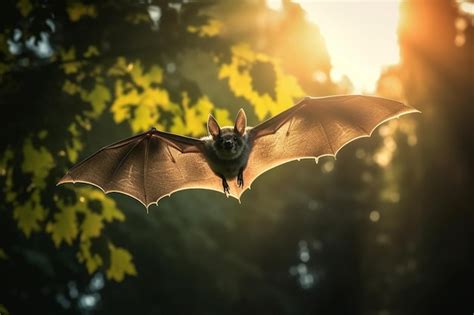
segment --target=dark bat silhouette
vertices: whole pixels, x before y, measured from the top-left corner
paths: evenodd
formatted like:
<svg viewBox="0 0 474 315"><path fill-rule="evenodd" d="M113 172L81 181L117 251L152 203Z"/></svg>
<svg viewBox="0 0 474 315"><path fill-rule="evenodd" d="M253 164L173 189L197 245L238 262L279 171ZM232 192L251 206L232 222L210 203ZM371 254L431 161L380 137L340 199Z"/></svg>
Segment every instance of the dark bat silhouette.
<svg viewBox="0 0 474 315"><path fill-rule="evenodd" d="M307 97L300 101L296 105L252 128L246 126L246 116L242 108L238 113L234 127L226 127L220 128L213 116L209 114L208 125L209 136L199 139L177 135L152 129L103 148L88 158L74 166L57 184L81 182L97 186L105 192L118 192L131 196L139 201L146 207L179 190L198 188L220 191L238 199L259 175L277 166L290 161L309 158L317 160L322 156L336 156L337 152L346 144L361 137L369 137L375 128L384 122L401 115L418 111L399 102L378 97L354 95L318 98Z"/></svg>

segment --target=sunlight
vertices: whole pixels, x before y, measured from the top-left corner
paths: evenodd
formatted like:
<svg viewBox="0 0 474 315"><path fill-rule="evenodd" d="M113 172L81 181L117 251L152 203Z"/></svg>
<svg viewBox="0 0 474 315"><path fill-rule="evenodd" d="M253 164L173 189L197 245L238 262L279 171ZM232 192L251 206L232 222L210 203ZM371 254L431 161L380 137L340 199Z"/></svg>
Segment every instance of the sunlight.
<svg viewBox="0 0 474 315"><path fill-rule="evenodd" d="M397 38L397 27L399 16L399 1L340 1L336 2L324 1L310 1L300 0L299 2L306 11L310 20L318 24L325 39L330 56L333 68L337 71L347 75L354 85L355 92L374 92L377 80L383 67L392 64L399 63L399 50Z"/></svg>
<svg viewBox="0 0 474 315"><path fill-rule="evenodd" d="M282 9L282 0L267 0L266 3L266 4L270 9L277 10L277 11Z"/></svg>
<svg viewBox="0 0 474 315"><path fill-rule="evenodd" d="M459 9L464 13L473 17L474 17L474 2L470 2L465 0L459 0L457 1L458 3Z"/></svg>
<svg viewBox="0 0 474 315"><path fill-rule="evenodd" d="M306 12L308 19L318 25L325 39L333 68L331 72L331 78L337 82L345 75L352 81L355 93L365 92L370 93L374 92L381 70L386 66L399 63L399 49L397 35L397 31L399 16L399 2L395 0L382 0L360 1L351 0L337 1L326 1L296 0ZM274 8L278 7L278 0L274 0L266 2Z"/></svg>

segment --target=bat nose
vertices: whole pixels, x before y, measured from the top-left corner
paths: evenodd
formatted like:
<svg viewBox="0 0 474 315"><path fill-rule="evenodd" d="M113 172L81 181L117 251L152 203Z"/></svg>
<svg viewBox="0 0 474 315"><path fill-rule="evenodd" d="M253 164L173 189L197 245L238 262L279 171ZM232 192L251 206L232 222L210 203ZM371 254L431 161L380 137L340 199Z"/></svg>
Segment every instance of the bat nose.
<svg viewBox="0 0 474 315"><path fill-rule="evenodd" d="M233 144L231 140L228 140L224 142L224 147L227 149L231 149L233 146Z"/></svg>

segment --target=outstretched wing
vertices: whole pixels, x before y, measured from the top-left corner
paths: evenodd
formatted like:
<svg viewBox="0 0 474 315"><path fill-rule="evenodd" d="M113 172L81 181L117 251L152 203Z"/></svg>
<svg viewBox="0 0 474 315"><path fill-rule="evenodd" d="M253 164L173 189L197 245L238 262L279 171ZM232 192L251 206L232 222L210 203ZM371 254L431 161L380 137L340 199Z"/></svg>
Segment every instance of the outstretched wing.
<svg viewBox="0 0 474 315"><path fill-rule="evenodd" d="M149 131L118 142L103 148L68 171L58 184L79 182L93 185L98 187L106 193L111 192L119 192L130 196L140 201L145 207L158 202L161 198L179 190L196 188L222 191L221 179L215 175L208 165L202 151L202 142L198 139L180 136L153 129Z"/></svg>
<svg viewBox="0 0 474 315"><path fill-rule="evenodd" d="M418 111L399 102L378 97L354 95L317 98L307 97L289 109L251 129L249 135L252 142L252 147L247 166L244 172L244 178L246 182L238 197L243 193L258 176L272 168L290 161L308 158L316 159L322 156L330 155L335 156L342 147L353 140L363 137L369 137L377 126L390 119Z"/></svg>

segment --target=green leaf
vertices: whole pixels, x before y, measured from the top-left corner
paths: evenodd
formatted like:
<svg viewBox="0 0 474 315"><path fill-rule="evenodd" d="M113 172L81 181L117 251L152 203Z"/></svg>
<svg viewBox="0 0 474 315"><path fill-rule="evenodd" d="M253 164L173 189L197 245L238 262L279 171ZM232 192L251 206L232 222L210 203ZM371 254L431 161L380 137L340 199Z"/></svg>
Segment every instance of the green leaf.
<svg viewBox="0 0 474 315"><path fill-rule="evenodd" d="M255 52L246 44L240 44L232 46L232 58L230 63L221 65L219 72L219 79L228 79L228 84L231 91L238 97L242 97L248 101L254 106L257 117L262 120L269 115L275 115L293 105L295 99L303 97L305 93L294 76L285 73L278 59L274 58L262 53ZM267 93L261 94L255 90L252 84L252 76L249 74L252 67L256 62L270 63L273 67L276 75L275 90L276 99L274 99Z"/></svg>
<svg viewBox="0 0 474 315"><path fill-rule="evenodd" d="M96 46L92 45L90 45L84 53L84 57L89 58L94 56L98 56L100 54L98 48Z"/></svg>
<svg viewBox="0 0 474 315"><path fill-rule="evenodd" d="M220 33L222 28L224 24L219 20L212 18L207 21L207 24L199 26L189 26L187 27L187 31L191 33L196 33L200 37L212 37L216 36Z"/></svg>
<svg viewBox="0 0 474 315"><path fill-rule="evenodd" d="M76 58L76 52L74 47L72 47L68 50L62 49L59 51L61 60L64 62L61 66L65 74L71 74L76 73L78 72L80 67L81 67L81 63L79 62L74 61Z"/></svg>
<svg viewBox="0 0 474 315"><path fill-rule="evenodd" d="M114 200L105 195L102 191L88 187L81 187L78 191L79 194L83 196L88 196L89 199L99 201L102 205L102 215L103 219L107 222L112 222L113 220L124 221L125 217L123 213L118 209Z"/></svg>
<svg viewBox="0 0 474 315"><path fill-rule="evenodd" d="M233 121L229 118L229 111L225 109L216 108L214 111L215 115L215 118L218 122L220 126L231 126L233 125Z"/></svg>
<svg viewBox="0 0 474 315"><path fill-rule="evenodd" d="M137 274L135 267L132 261L132 257L130 253L124 248L116 247L111 243L109 243L110 257L110 266L106 273L108 278L119 282L123 281L125 275L131 275L136 276Z"/></svg>
<svg viewBox="0 0 474 315"><path fill-rule="evenodd" d="M33 6L29 0L19 0L17 4L17 8L18 8L22 16L26 17L31 11L33 8Z"/></svg>
<svg viewBox="0 0 474 315"><path fill-rule="evenodd" d="M171 111L177 107L170 99L168 91L154 85L162 83L163 79L163 70L158 66L152 66L147 73L139 61L131 62L127 64L126 58L118 58L116 63L108 72L109 75L119 77L115 82L115 90L114 101L111 108L116 123L120 123L127 120L133 131L136 132L148 130L152 125L160 129L163 127L158 123L160 113L159 109L166 111ZM122 77L127 80L121 80ZM134 82L130 84L130 80Z"/></svg>
<svg viewBox="0 0 474 315"><path fill-rule="evenodd" d="M100 236L102 228L103 228L103 222L102 224L103 217L98 214L90 212L87 212L86 216L81 225L81 240L85 240L90 238L94 238Z"/></svg>
<svg viewBox="0 0 474 315"><path fill-rule="evenodd" d="M40 231L41 229L40 223L45 219L47 211L41 204L40 190L35 189L30 199L23 204L19 204L15 205L13 212L13 216L17 223L20 230L28 237L35 231Z"/></svg>
<svg viewBox="0 0 474 315"><path fill-rule="evenodd" d="M100 116L106 107L106 103L111 100L111 96L110 92L107 87L101 84L96 84L93 90L89 93L82 91L81 98L85 101L91 103L93 109L91 115L94 119Z"/></svg>
<svg viewBox="0 0 474 315"><path fill-rule="evenodd" d="M206 124L208 117L209 113L214 107L213 103L209 99L207 96L200 97L194 105L190 106L189 103L189 98L184 91L183 96L182 104L184 111L184 118L180 116L176 115L173 120L173 125L170 132L195 136L200 136L205 134L206 130Z"/></svg>
<svg viewBox="0 0 474 315"><path fill-rule="evenodd" d="M86 17L96 17L97 15L97 11L95 6L93 5L86 5L82 3L78 2L70 2L69 6L67 8L67 12L69 16L69 18L72 22L76 22L80 20L81 18Z"/></svg>
<svg viewBox="0 0 474 315"><path fill-rule="evenodd" d="M66 93L70 95L74 95L80 91L81 90L80 86L69 80L65 80L64 84L63 85L62 90Z"/></svg>
<svg viewBox="0 0 474 315"><path fill-rule="evenodd" d="M0 250L0 260L7 260L9 257L1 247Z"/></svg>
<svg viewBox="0 0 474 315"><path fill-rule="evenodd" d="M79 248L79 252L77 253L77 257L79 261L79 262L87 264L86 265L86 269L88 270L89 274L91 274L97 270L103 263L103 261L100 255L91 253L91 242L89 238L88 240L82 241Z"/></svg>
<svg viewBox="0 0 474 315"><path fill-rule="evenodd" d="M59 247L63 241L70 245L72 244L72 241L76 239L78 234L78 229L76 211L74 206L63 206L60 212L54 215L54 222L49 222L46 227L47 232L51 233L54 242L56 247Z"/></svg>
<svg viewBox="0 0 474 315"><path fill-rule="evenodd" d="M3 315L7 315L11 314L9 312L3 304L0 304L0 314Z"/></svg>
<svg viewBox="0 0 474 315"><path fill-rule="evenodd" d="M23 155L24 157L22 165L22 171L28 173L33 173L32 184L37 187L41 189L45 187L46 183L45 179L48 175L50 171L54 166L53 158L51 154L45 147L40 147L39 149L35 149L30 138L27 138L24 143L23 148Z"/></svg>

